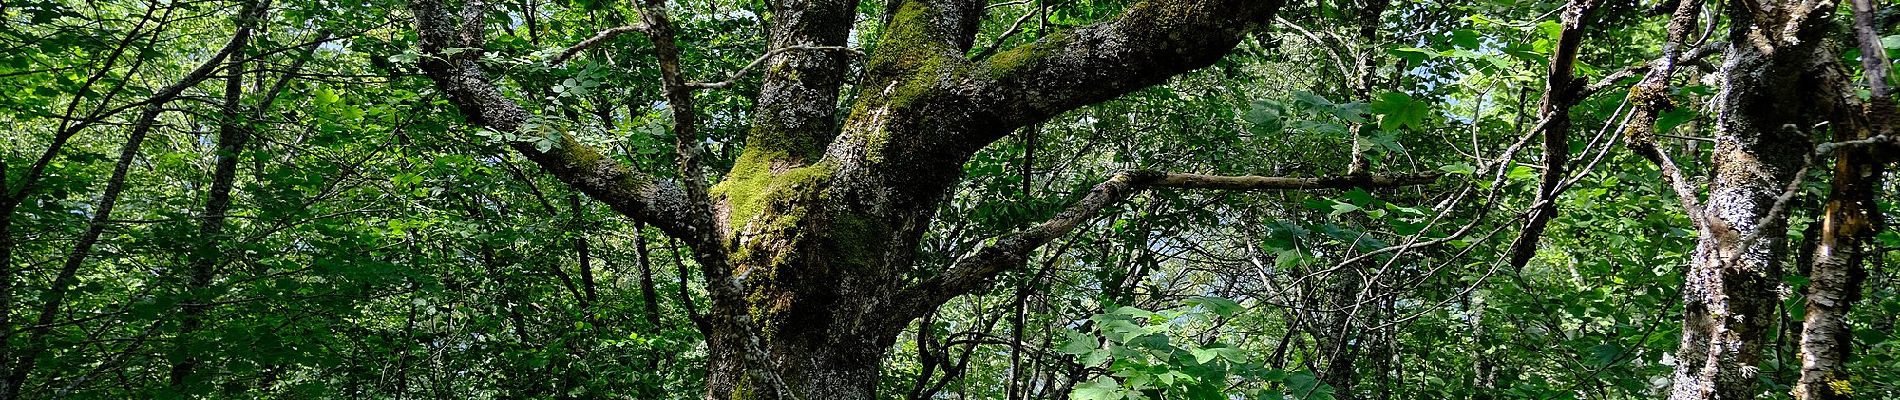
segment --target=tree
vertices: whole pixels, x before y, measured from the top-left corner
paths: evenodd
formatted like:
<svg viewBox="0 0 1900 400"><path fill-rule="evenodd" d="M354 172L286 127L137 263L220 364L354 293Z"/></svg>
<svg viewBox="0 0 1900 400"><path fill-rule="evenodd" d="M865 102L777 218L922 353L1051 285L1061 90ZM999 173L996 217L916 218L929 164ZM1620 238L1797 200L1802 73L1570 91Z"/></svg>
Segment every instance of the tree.
<svg viewBox="0 0 1900 400"><path fill-rule="evenodd" d="M1122 174L1096 188L1082 203L1049 221L980 250L944 271L915 271L910 268L922 234L962 173L960 166L978 150L1017 129L1071 109L1165 81L1169 77L1211 64L1274 14L1278 2L1143 2L1109 21L1063 33L976 62L967 58L984 5L974 1L906 1L896 4L844 121L832 126L845 56L836 52L798 52L771 61L745 150L720 184L706 190L698 180L691 90L680 77L670 23L661 2L642 2L643 28L654 39L680 141L682 182L668 183L641 176L569 138L546 150L521 142L514 147L545 169L630 217L648 221L690 244L712 283L714 322L707 338L714 351L707 398L872 398L884 353L907 324L952 298L984 288L996 274L1021 264L1029 252L1073 229L1083 219L1134 190L1147 186L1238 189L1374 186L1425 183L1430 179L1361 176L1332 179L1237 178L1143 173ZM412 1L428 62L423 67L472 123L504 133L518 130L527 117L519 105L501 95L475 62L480 51L444 52L449 49L480 49L482 20L481 3L469 3L459 22L440 1ZM854 6L842 0L783 5L771 31L777 46L841 46Z"/></svg>
<svg viewBox="0 0 1900 400"><path fill-rule="evenodd" d="M1900 236L1888 231L1894 39L1892 12L1869 2L1554 1L1416 2L789 0L182 2L27 0L0 8L0 232L0 398L468 397L473 398L1291 398L1874 398L1898 395L1895 258Z"/></svg>

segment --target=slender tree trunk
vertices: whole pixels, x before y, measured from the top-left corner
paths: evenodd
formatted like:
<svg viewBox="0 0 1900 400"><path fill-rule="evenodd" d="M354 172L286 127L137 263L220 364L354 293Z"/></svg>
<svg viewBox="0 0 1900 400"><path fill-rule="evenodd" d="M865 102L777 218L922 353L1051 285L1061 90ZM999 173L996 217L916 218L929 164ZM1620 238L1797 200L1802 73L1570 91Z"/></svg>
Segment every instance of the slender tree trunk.
<svg viewBox="0 0 1900 400"><path fill-rule="evenodd" d="M0 400L11 400L18 391L9 378L12 374L13 354L12 336L13 292L13 281L12 256L14 244L11 228L13 219L13 205L17 203L8 198L12 189L6 185L6 164L0 161Z"/></svg>
<svg viewBox="0 0 1900 400"><path fill-rule="evenodd" d="M1805 320L1801 330L1799 349L1801 374L1793 393L1798 400L1853 399L1845 364L1851 352L1853 329L1846 323L1847 312L1860 297L1862 281L1867 277L1864 267L1865 250L1881 223L1875 200L1881 186L1882 164L1874 150L1863 147L1837 149L1831 192L1826 205L1822 231L1809 274ZM1850 132L1836 132L1836 140L1857 140L1861 136Z"/></svg>
<svg viewBox="0 0 1900 400"><path fill-rule="evenodd" d="M250 131L239 111L243 90L242 75L245 57L230 57L226 70L230 72L226 81L212 180L206 191L204 208L201 214L197 242L188 257L186 289L187 306L183 307L176 343L172 357L173 364L169 374L170 384L175 390L184 388L201 360L192 348L197 341L194 335L201 328L207 308L201 304L210 302L214 297L207 293L215 276L215 268L221 257L220 251L226 222L226 215L230 209L237 166L242 152L250 137Z"/></svg>
<svg viewBox="0 0 1900 400"><path fill-rule="evenodd" d="M591 250L591 246L586 234L587 230L585 228L587 222L583 205L579 193L570 194L569 204L572 210L576 232L573 242L576 252L577 264L581 281L583 308L587 308L593 304L597 304L599 295L593 269ZM587 318L591 320L593 312L589 308Z"/></svg>
<svg viewBox="0 0 1900 400"><path fill-rule="evenodd" d="M0 210L0 400L13 400L20 387L13 387L13 322L13 210ZM0 182L6 181L6 171L0 171ZM0 195L6 195L7 188L0 188ZM0 163L0 167L4 167L4 163Z"/></svg>
<svg viewBox="0 0 1900 400"><path fill-rule="evenodd" d="M105 230L111 223L111 214L124 188L127 175L140 146L164 109L159 104L145 108L121 148L120 156L97 205L93 210L87 228L77 240L61 265L52 284L41 297L38 317L31 328L26 330L27 336L25 345L7 380L7 389L13 391L5 394L6 399L17 398L42 354L49 348L50 335L70 288L77 279L77 273Z"/></svg>
<svg viewBox="0 0 1900 400"><path fill-rule="evenodd" d="M663 323L661 318L659 297L653 276L653 272L650 258L643 233L645 229L645 223L635 221L635 243L639 273L639 286L646 313L645 318L654 333L662 330ZM683 286L688 282L682 278L680 284ZM685 266L679 266L683 270Z"/></svg>

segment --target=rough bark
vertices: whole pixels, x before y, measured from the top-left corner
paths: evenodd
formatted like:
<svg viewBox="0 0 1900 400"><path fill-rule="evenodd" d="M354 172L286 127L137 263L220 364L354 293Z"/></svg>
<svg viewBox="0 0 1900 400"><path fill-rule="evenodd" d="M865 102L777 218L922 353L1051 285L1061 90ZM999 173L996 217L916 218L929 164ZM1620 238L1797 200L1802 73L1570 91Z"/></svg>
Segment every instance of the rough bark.
<svg viewBox="0 0 1900 400"><path fill-rule="evenodd" d="M619 212L653 224L688 243L706 273L713 299L707 334L709 345L708 398L873 399L882 357L903 327L921 311L978 287L987 277L950 286L920 284L930 274L911 266L921 235L970 155L1009 132L1061 112L1165 81L1169 77L1211 64L1238 43L1244 33L1270 19L1279 2L1162 0L1138 3L1116 19L1048 37L975 63L965 57L985 4L966 0L898 1L878 48L870 55L856 100L840 124L834 107L842 81L845 51L779 52L769 63L745 152L720 184L699 197L691 184L658 183L568 139L546 154L521 143L515 149L559 178ZM426 58L422 67L471 123L499 131L514 131L529 115L501 93L474 61L479 50ZM775 48L842 46L856 2L813 0L775 2L771 43ZM455 20L439 0L412 1L424 53L440 55L448 48L480 48L476 19ZM659 4L641 4L645 31L654 42L676 122L692 116L690 91L671 46L670 29ZM1358 180L1280 180L1260 177L1242 186L1333 187L1371 182L1369 177ZM906 285L930 286L931 297L907 297ZM711 202L706 224L696 204ZM683 140L680 153L688 158L697 151ZM675 125L675 133L684 139L691 123ZM1222 179L1204 179L1214 186L1230 183ZM681 168L691 178L696 168Z"/></svg>
<svg viewBox="0 0 1900 400"><path fill-rule="evenodd" d="M1875 204L1884 171L1877 152L1868 146L1848 146L1835 151L1835 165L1821 230L1808 277L1804 321L1800 334L1800 377L1793 391L1796 398L1806 400L1849 399L1854 397L1845 366L1851 353L1853 329L1846 323L1847 312L1860 297L1862 281L1866 278L1864 263L1867 247L1880 225L1880 213ZM1869 131L1862 129L1842 129L1835 134L1835 140L1864 139Z"/></svg>
<svg viewBox="0 0 1900 400"><path fill-rule="evenodd" d="M1542 147L1545 166L1541 174L1536 198L1519 237L1508 251L1509 263L1514 269L1522 269L1534 255L1542 235L1558 211L1556 203L1562 181L1568 177L1567 164L1570 157L1569 131L1571 124L1570 109L1581 100L1578 93L1585 87L1574 73L1577 54L1581 47L1585 24L1599 2L1592 0L1579 0L1568 3L1561 17L1561 31L1548 68L1544 97L1540 100L1539 113L1547 122L1542 125Z"/></svg>
<svg viewBox="0 0 1900 400"><path fill-rule="evenodd" d="M1819 236L1809 267L1804 320L1799 339L1800 375L1792 392L1795 398L1805 400L1851 399L1855 394L1845 365L1852 354L1852 327L1847 324L1847 313L1860 297L1862 283L1866 277L1865 263L1873 235L1881 229L1883 222L1876 201L1882 182L1885 161L1877 149L1867 146L1843 146L1836 149L1831 188L1820 223ZM1837 142L1868 139L1874 136L1891 134L1894 109L1891 90L1885 79L1889 65L1879 41L1874 21L1874 6L1872 0L1852 0L1854 36L1859 46L1870 96L1865 105L1857 108L1845 79L1833 86L1845 107L1841 107L1832 139ZM1830 72L1829 77L1840 79L1842 74Z"/></svg>
<svg viewBox="0 0 1900 400"><path fill-rule="evenodd" d="M1775 291L1786 249L1785 190L1803 173L1812 146L1807 135L1831 113L1823 109L1832 99L1815 99L1807 88L1825 87L1812 72L1832 59L1820 44L1830 26L1827 19L1835 7L1834 2L1771 1L1738 3L1729 8L1731 41L1719 73L1722 90L1715 96L1716 133L1707 203L1699 213L1699 232L1683 292L1685 318L1671 398L1677 400L1754 398L1757 369L1778 298Z"/></svg>

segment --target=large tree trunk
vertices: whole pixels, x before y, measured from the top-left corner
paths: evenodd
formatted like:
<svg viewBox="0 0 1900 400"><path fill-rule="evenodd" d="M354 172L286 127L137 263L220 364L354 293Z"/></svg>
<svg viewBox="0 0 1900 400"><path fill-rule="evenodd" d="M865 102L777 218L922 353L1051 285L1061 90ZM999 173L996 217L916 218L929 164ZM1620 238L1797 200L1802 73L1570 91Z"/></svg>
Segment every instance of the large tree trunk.
<svg viewBox="0 0 1900 400"><path fill-rule="evenodd" d="M1707 206L1689 210L1700 230L1683 294L1685 317L1671 399L1754 399L1760 355L1773 320L1786 244L1786 191L1803 171L1812 148L1808 133L1831 113L1824 108L1833 101L1818 101L1808 88L1826 87L1813 72L1832 60L1819 43L1824 38L1833 4L1813 4L1797 1L1760 2L1761 7L1731 6L1730 43L1720 73L1722 88L1716 97L1717 131ZM1632 95L1661 96L1658 92Z"/></svg>
<svg viewBox="0 0 1900 400"><path fill-rule="evenodd" d="M865 65L855 101L839 124L835 102L846 66L840 53L822 50L780 51L790 46L843 46L856 0L806 0L775 3L769 66L745 150L717 187L701 189L696 178L668 183L635 171L568 137L547 152L519 142L514 149L552 174L618 212L652 224L691 247L706 276L713 301L706 323L709 349L708 399L790 398L809 399L873 399L883 356L908 323L951 298L986 287L996 274L1020 264L1029 251L1074 228L1083 213L1096 211L1142 184L1208 185L1203 176L1184 183L1165 175L1120 176L1091 193L1084 207L1017 235L941 271L913 264L921 236L961 174L961 165L978 150L1014 130L1068 110L1163 82L1175 75L1212 64L1237 44L1242 34L1270 19L1280 2L1249 0L1155 0L1135 4L1119 18L1057 34L979 61L966 57L986 4L965 0L896 0L883 37ZM456 12L439 0L411 0L422 50L430 55L421 66L471 122L497 131L515 131L529 114L494 85L476 61L479 50L442 55L449 48L481 48L484 10L474 1ZM684 82L663 1L639 1L644 25L634 29L652 38L678 137L682 176L698 177L691 91L724 86ZM1254 179L1212 184L1226 188L1298 188L1373 183L1374 176L1351 180Z"/></svg>

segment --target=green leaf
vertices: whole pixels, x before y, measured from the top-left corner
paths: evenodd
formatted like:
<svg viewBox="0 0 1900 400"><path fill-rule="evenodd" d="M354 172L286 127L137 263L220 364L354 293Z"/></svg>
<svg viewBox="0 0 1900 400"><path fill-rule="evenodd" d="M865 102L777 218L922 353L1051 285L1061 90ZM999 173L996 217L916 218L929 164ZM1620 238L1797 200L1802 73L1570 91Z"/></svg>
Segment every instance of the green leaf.
<svg viewBox="0 0 1900 400"><path fill-rule="evenodd" d="M1424 126L1424 121L1430 111L1430 107L1425 103L1417 101L1410 95L1399 92L1387 92L1377 95L1375 100L1369 105L1372 113L1380 115L1380 130L1395 130L1402 127L1413 129L1418 129Z"/></svg>
<svg viewBox="0 0 1900 400"><path fill-rule="evenodd" d="M1194 357L1196 362L1202 364L1206 364L1219 357L1219 353L1212 349L1198 348L1190 349L1190 354Z"/></svg>
<svg viewBox="0 0 1900 400"><path fill-rule="evenodd" d="M1467 163L1457 163L1445 165L1440 167L1439 170L1452 174L1469 175L1475 172L1475 167Z"/></svg>
<svg viewBox="0 0 1900 400"><path fill-rule="evenodd" d="M1527 180L1535 178L1538 174L1538 171L1528 166L1520 165L1515 165L1507 173L1507 178L1514 180Z"/></svg>
<svg viewBox="0 0 1900 400"><path fill-rule="evenodd" d="M1329 217L1337 217L1344 214L1360 210L1361 208L1353 204L1342 202L1336 202L1331 205L1332 210L1329 214Z"/></svg>
<svg viewBox="0 0 1900 400"><path fill-rule="evenodd" d="M1290 390L1288 394L1294 399L1307 400L1329 400L1334 399L1334 388L1319 381L1316 376L1305 372L1290 375L1285 382Z"/></svg>
<svg viewBox="0 0 1900 400"><path fill-rule="evenodd" d="M1128 397L1117 382L1112 378L1105 376L1100 376L1092 380L1076 385L1071 395L1071 399L1078 400L1118 400Z"/></svg>
<svg viewBox="0 0 1900 400"><path fill-rule="evenodd" d="M1223 317L1231 316L1245 309L1236 302L1224 298L1212 296L1198 296L1186 300L1186 303L1200 307L1212 312Z"/></svg>
<svg viewBox="0 0 1900 400"><path fill-rule="evenodd" d="M1459 47L1476 50L1480 47L1480 36L1478 32L1466 29L1462 29L1453 31L1451 39L1452 44Z"/></svg>
<svg viewBox="0 0 1900 400"><path fill-rule="evenodd" d="M1100 347L1100 344L1094 335L1090 335L1074 331L1067 332L1068 339L1060 349L1060 351L1066 354L1077 355L1084 355L1096 350Z"/></svg>
<svg viewBox="0 0 1900 400"><path fill-rule="evenodd" d="M1250 109L1241 117L1246 121L1254 125L1252 130L1257 133L1277 133L1284 128L1283 113L1284 107L1279 103L1267 100L1257 100L1250 103Z"/></svg>
<svg viewBox="0 0 1900 400"><path fill-rule="evenodd" d="M1425 60L1437 58L1439 52L1429 49L1410 47L1404 48L1396 48L1387 50L1387 53L1396 57L1407 60L1408 64L1412 65L1416 65L1421 63Z"/></svg>
<svg viewBox="0 0 1900 400"><path fill-rule="evenodd" d="M1591 347L1589 351L1592 357L1590 362L1599 367L1608 365L1613 362L1624 353L1623 349L1620 345L1613 343L1605 343Z"/></svg>
<svg viewBox="0 0 1900 400"><path fill-rule="evenodd" d="M1670 132L1685 123L1696 119L1698 115L1696 111L1691 108L1683 107L1669 110L1658 115L1655 125L1659 132Z"/></svg>

